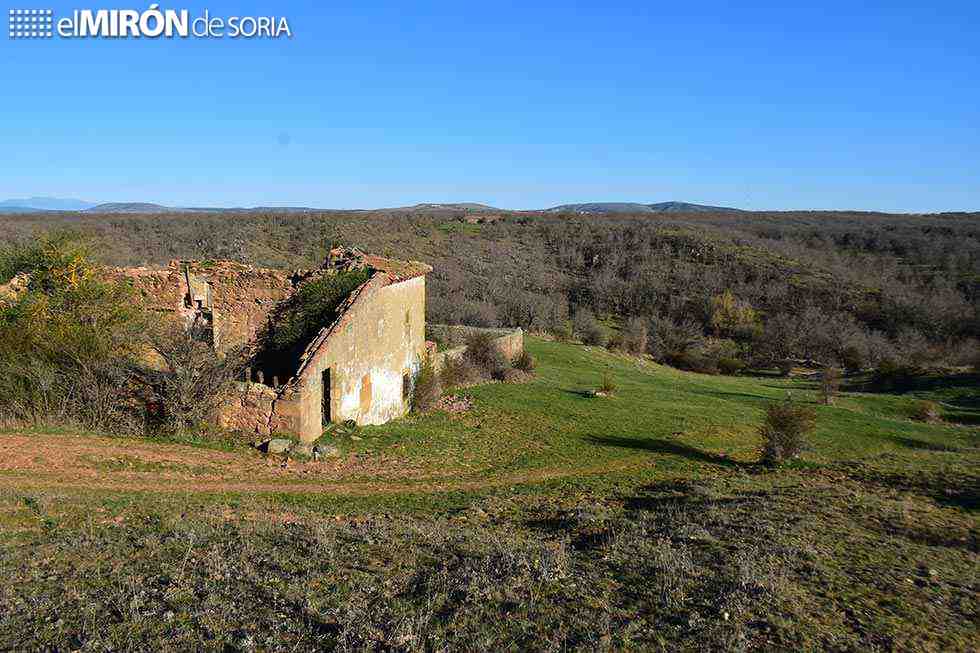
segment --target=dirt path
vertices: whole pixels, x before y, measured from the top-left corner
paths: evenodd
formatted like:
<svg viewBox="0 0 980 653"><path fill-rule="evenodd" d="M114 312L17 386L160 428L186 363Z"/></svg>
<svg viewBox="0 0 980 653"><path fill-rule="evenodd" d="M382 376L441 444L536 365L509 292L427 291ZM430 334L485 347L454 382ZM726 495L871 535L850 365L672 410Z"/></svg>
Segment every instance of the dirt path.
<svg viewBox="0 0 980 653"><path fill-rule="evenodd" d="M285 461L253 452L225 452L184 445L92 436L32 434L0 434L0 487L12 489L60 489L211 493L234 492L304 494L318 493L357 496L386 493L463 491L618 471L643 465L642 460L619 461L591 469L543 469L503 475L488 479L470 470L444 469L437 472L425 470L409 461L385 455L352 455L318 462Z"/></svg>

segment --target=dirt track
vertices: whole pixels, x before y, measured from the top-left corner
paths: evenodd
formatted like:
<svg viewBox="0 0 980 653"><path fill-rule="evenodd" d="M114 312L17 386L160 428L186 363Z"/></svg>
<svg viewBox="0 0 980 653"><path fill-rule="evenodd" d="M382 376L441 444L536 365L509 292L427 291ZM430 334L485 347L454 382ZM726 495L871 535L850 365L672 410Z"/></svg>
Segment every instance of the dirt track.
<svg viewBox="0 0 980 653"><path fill-rule="evenodd" d="M424 470L407 461L384 455L352 455L318 462L287 461L250 451L226 452L185 445L93 436L32 434L0 434L0 487L14 489L61 489L214 493L227 492L362 495L403 492L436 492L466 490L543 481L572 475L579 476L628 468L637 464L608 465L593 470L545 469L487 478L461 475L459 470Z"/></svg>

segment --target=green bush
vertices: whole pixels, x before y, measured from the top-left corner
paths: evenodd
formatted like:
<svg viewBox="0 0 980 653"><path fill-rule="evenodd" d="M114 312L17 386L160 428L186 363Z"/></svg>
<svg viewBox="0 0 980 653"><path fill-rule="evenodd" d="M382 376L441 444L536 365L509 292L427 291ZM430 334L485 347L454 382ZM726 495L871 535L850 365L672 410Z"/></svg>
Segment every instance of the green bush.
<svg viewBox="0 0 980 653"><path fill-rule="evenodd" d="M815 427L816 414L812 408L795 403L789 397L784 401L770 404L767 409L765 419L760 428L760 434L763 438L762 463L771 466L777 466L785 461L796 457L808 447L808 440Z"/></svg>
<svg viewBox="0 0 980 653"><path fill-rule="evenodd" d="M0 302L0 365L5 371L0 377L0 421L21 423L66 422L96 429L111 429L131 432L144 428L141 376L142 358L154 329L154 321L127 286L102 282L99 267L90 259L90 244L67 233L53 236L42 236L30 243L5 247L0 256L3 276L27 274L26 288L20 295Z"/></svg>
<svg viewBox="0 0 980 653"><path fill-rule="evenodd" d="M255 356L254 365L269 379L276 376L285 380L294 374L303 350L324 326L330 324L336 319L338 308L355 290L370 278L370 270L354 270L325 276L303 283L292 297L276 310L269 322L269 328L260 337L261 349Z"/></svg>

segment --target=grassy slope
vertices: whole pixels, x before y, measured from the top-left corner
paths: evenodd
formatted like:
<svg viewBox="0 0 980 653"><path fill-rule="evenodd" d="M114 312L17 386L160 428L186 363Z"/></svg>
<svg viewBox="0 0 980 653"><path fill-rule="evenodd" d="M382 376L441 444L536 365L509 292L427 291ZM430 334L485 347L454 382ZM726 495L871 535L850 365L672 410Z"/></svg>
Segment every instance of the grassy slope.
<svg viewBox="0 0 980 653"><path fill-rule="evenodd" d="M0 588L0 648L178 649L447 648L498 650L567 648L701 650L976 650L978 431L954 425L926 425L904 420L915 398L938 397L955 417L975 420L976 379L894 395L846 394L834 407L821 407L813 451L787 469L771 473L755 466L756 426L765 403L791 390L798 399L814 400L814 390L803 380L710 377L684 373L600 351L528 339L539 362L539 378L526 385L491 385L469 389L477 408L463 416L429 415L362 430L339 443L348 452L411 463L419 468L410 493L385 493L386 469L349 483L378 489L376 495L355 497L291 493L300 480L274 495L152 493L10 489L0 492L0 568L8 580ZM606 370L620 387L612 399L585 398ZM105 475L122 473L104 464Z"/></svg>
<svg viewBox="0 0 980 653"><path fill-rule="evenodd" d="M475 399L476 410L462 416L432 415L361 430L362 441L345 440L345 447L371 454L393 449L433 470L441 470L458 478L493 478L503 476L570 476L580 483L580 475L625 469L633 471L641 481L669 475L703 474L755 462L760 442L755 432L766 404L792 394L796 400L817 403L815 384L801 380L706 376L684 372L591 348L528 339L528 348L539 360L538 378L526 385L489 385L465 391ZM884 469L928 462L921 452L939 448L966 449L977 447L976 431L953 425L933 425L911 422L907 417L920 393L912 396L848 393L830 406L817 405L819 426L807 462L824 465L845 460L861 460ZM597 387L604 373L610 374L619 388L613 398L588 398L585 391Z"/></svg>

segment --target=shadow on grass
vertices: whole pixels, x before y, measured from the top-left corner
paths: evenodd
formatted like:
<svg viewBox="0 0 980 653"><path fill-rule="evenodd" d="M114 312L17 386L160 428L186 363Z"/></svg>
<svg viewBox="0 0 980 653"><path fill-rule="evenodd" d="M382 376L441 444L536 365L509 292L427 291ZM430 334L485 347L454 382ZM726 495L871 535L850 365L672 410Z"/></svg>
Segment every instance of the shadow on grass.
<svg viewBox="0 0 980 653"><path fill-rule="evenodd" d="M946 410L944 416L949 423L959 424L967 426L973 426L980 425L980 410L971 411L955 410ZM951 406L956 404L949 401Z"/></svg>
<svg viewBox="0 0 980 653"><path fill-rule="evenodd" d="M692 390L691 393L726 400L735 399L748 404L765 406L784 398L785 394L781 397L776 397L750 393L732 392L712 390ZM775 387L773 386L764 386L767 387Z"/></svg>
<svg viewBox="0 0 980 653"><path fill-rule="evenodd" d="M900 444L908 448L917 450L943 452L962 452L966 450L964 447L942 443L936 443L928 442L906 437L896 436L892 438Z"/></svg>
<svg viewBox="0 0 980 653"><path fill-rule="evenodd" d="M594 445L626 448L654 453L678 456L697 462L741 469L754 468L755 465L739 462L722 455L709 453L682 443L663 439L618 437L614 436L588 436L587 441Z"/></svg>
<svg viewBox="0 0 980 653"><path fill-rule="evenodd" d="M590 399L594 399L595 397L592 390L584 389L574 389L565 388L561 389L562 393L574 396L581 398Z"/></svg>
<svg viewBox="0 0 980 653"><path fill-rule="evenodd" d="M947 390L962 390L964 394L944 400L948 405L965 410L980 410L980 374L952 374L946 375L923 373L876 381L873 376L865 375L854 377L844 385L844 389L885 394L894 394L899 395L909 392L935 392Z"/></svg>

